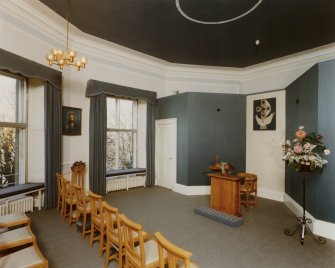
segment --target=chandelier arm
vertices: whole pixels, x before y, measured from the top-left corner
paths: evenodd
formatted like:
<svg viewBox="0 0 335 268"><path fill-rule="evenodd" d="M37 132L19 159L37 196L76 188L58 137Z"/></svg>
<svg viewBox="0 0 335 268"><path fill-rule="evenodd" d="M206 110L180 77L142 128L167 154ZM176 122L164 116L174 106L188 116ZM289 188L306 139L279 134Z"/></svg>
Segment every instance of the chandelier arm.
<svg viewBox="0 0 335 268"><path fill-rule="evenodd" d="M247 15L253 11L261 4L263 0L258 0L258 1L252 8L240 15L230 19L219 21L212 21L214 22L208 21L203 21L194 19L187 15L181 8L179 0L177 0L175 1L177 10L179 11L181 15L187 19L196 23L205 24L211 25L228 23L239 19Z"/></svg>

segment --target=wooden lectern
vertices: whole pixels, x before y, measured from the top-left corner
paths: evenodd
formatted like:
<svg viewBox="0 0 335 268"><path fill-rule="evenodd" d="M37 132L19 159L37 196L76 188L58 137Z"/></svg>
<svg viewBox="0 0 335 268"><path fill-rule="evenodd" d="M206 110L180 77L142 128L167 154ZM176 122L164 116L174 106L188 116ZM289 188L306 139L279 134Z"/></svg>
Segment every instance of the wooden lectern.
<svg viewBox="0 0 335 268"><path fill-rule="evenodd" d="M211 173L207 175L211 178L211 208L222 211L229 214L237 216L241 216L240 211L240 180L237 176L225 174L215 173Z"/></svg>

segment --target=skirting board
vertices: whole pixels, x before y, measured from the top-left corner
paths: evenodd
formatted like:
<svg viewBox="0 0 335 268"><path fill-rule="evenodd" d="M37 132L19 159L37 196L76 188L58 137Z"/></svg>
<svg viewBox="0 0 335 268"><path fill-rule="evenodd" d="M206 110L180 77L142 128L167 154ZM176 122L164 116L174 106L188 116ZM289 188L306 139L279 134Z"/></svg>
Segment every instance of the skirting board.
<svg viewBox="0 0 335 268"><path fill-rule="evenodd" d="M262 188L258 188L258 196L265 198L282 202L284 202L289 209L297 216L302 216L302 207L295 201L289 196L285 193L280 192L266 189ZM321 236L330 239L335 240L335 224L315 219L315 218L306 211L306 216L312 220L311 229L315 235ZM175 192L185 195L210 195L211 186L188 186L176 183L172 190Z"/></svg>
<svg viewBox="0 0 335 268"><path fill-rule="evenodd" d="M211 186L188 186L176 183L175 183L172 190L175 192L185 195L210 195Z"/></svg>
<svg viewBox="0 0 335 268"><path fill-rule="evenodd" d="M284 193L279 191L271 190L263 188L258 188L257 191L257 196L268 199L283 202L284 200Z"/></svg>
<svg viewBox="0 0 335 268"><path fill-rule="evenodd" d="M310 225L312 232L316 235L324 237L330 239L335 240L335 224L324 221L319 220L314 218L308 211L305 211L306 215L306 217L311 219L312 220L312 224ZM303 208L294 200L288 195L285 192L284 197L284 202L291 211L297 216L302 216Z"/></svg>

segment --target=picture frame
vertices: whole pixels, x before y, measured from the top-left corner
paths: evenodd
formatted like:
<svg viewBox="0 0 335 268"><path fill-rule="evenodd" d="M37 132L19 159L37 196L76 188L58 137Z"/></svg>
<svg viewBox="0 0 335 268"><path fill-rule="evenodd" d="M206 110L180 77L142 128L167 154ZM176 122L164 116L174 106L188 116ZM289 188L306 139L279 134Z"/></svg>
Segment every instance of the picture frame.
<svg viewBox="0 0 335 268"><path fill-rule="evenodd" d="M81 135L81 129L82 113L82 109L78 108L63 106L62 107L62 135L69 135L73 136L77 135Z"/></svg>
<svg viewBox="0 0 335 268"><path fill-rule="evenodd" d="M266 99L262 99L254 100L253 107L253 130L255 131L259 131L276 130L276 98L268 98Z"/></svg>

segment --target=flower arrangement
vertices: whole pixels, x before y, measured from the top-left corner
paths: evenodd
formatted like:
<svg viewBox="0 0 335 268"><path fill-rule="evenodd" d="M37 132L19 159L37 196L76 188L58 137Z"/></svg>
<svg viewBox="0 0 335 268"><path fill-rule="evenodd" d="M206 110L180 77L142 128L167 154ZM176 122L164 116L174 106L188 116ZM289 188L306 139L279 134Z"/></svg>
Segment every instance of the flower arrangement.
<svg viewBox="0 0 335 268"><path fill-rule="evenodd" d="M295 138L291 141L287 140L285 144L282 145L283 149L283 156L282 160L284 160L288 166L294 169L299 172L308 171L315 171L321 173L324 167L328 162L323 156L330 154L330 150L323 144L322 140L322 136L317 134L313 132L309 133L305 132L304 127L300 126L298 130L295 134Z"/></svg>

